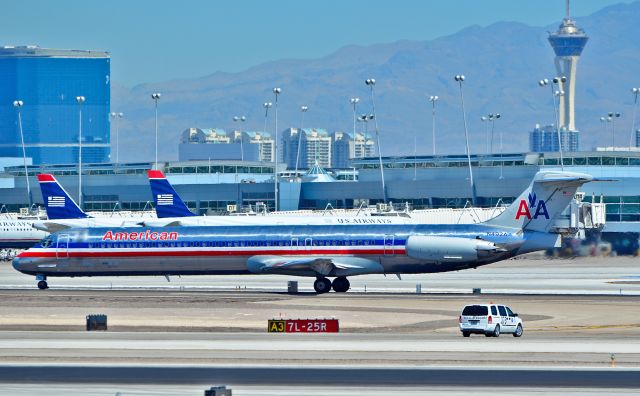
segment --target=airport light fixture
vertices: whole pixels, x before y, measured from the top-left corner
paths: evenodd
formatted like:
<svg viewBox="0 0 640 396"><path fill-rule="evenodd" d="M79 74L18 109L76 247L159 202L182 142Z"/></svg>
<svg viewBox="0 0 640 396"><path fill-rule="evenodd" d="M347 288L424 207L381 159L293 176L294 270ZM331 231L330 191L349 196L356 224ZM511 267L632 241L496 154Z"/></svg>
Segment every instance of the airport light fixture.
<svg viewBox="0 0 640 396"><path fill-rule="evenodd" d="M608 128L607 123L609 123L611 122L611 118L607 116L602 116L601 118L600 116L600 121L603 126L604 130L604 134L607 134L608 132Z"/></svg>
<svg viewBox="0 0 640 396"><path fill-rule="evenodd" d="M633 147L634 134L636 119L638 101L638 97L640 94L640 88L635 87L631 89L631 91L634 96L634 104L632 120L631 127L631 131L630 142L629 147Z"/></svg>
<svg viewBox="0 0 640 396"><path fill-rule="evenodd" d="M611 123L612 127L612 147L615 147L615 122L616 118L620 118L621 117L621 113L617 112L609 112L608 114L608 118Z"/></svg>
<svg viewBox="0 0 640 396"><path fill-rule="evenodd" d="M278 211L278 181L278 164L279 160L278 153L278 142L279 138L278 123L278 98L281 93L281 88L276 87L272 89L275 97L275 129L274 152L275 159L274 176L274 190L275 194L274 207L275 211Z"/></svg>
<svg viewBox="0 0 640 396"><path fill-rule="evenodd" d="M244 161L243 140L242 129L241 131L240 129L240 134L241 154L241 161ZM242 115L244 116L234 116L233 119L234 123L239 121L243 124L246 120L246 116Z"/></svg>
<svg viewBox="0 0 640 396"><path fill-rule="evenodd" d="M490 113L487 118L491 123L491 152L493 155L493 139L494 135L495 121L501 118L501 113ZM504 160L501 155L504 153L503 146L503 135L501 129L499 136L499 143L501 158L500 174L499 179L504 179L503 174Z"/></svg>
<svg viewBox="0 0 640 396"><path fill-rule="evenodd" d="M119 120L125 115L121 112L110 112L110 118L115 119L116 129L116 159L115 163L118 164L119 162Z"/></svg>
<svg viewBox="0 0 640 396"><path fill-rule="evenodd" d="M82 201L82 106L85 101L85 96L77 96L76 100L79 106L79 133L78 140L79 144L78 167L78 174L79 178L78 187L78 205L81 209L83 208Z"/></svg>
<svg viewBox="0 0 640 396"><path fill-rule="evenodd" d="M555 126L558 144L559 153L560 157L560 165L562 170L564 170L564 165L562 143L561 135L560 130L559 112L558 105L556 105L556 98L564 95L564 91L562 91L562 84L568 80L564 75L560 77L554 77L551 81L546 78L538 81L539 86L544 88L545 86L549 86L551 91L552 96L552 100L555 118L556 122ZM558 90L555 89L554 86L558 86Z"/></svg>
<svg viewBox="0 0 640 396"><path fill-rule="evenodd" d="M376 141L378 148L379 165L380 169L381 177L381 185L382 191L383 201L386 205L387 199L386 194L386 190L384 174L384 170L382 162L381 146L380 141L379 131L376 114L374 94L374 89L377 81L373 78L365 79L365 83L370 89L370 97L372 105L372 112L376 137Z"/></svg>
<svg viewBox="0 0 640 396"><path fill-rule="evenodd" d="M486 153L489 154L490 152L490 146L489 131L488 126L489 120L487 116L481 116L480 119L481 121L484 125L485 132L486 146Z"/></svg>
<svg viewBox="0 0 640 396"><path fill-rule="evenodd" d="M25 146L23 128L21 114L21 109L25 103L21 100L15 100L13 103L14 108L16 108L18 120L18 124L20 133L22 150L23 154L23 163L24 167L27 190L30 211L32 206L32 200L31 195L29 178L27 166L26 155L26 150Z"/></svg>
<svg viewBox="0 0 640 396"><path fill-rule="evenodd" d="M154 169L158 170L158 102L161 97L161 94L156 92L151 94L151 98L154 100L155 104L155 167Z"/></svg>
<svg viewBox="0 0 640 396"><path fill-rule="evenodd" d="M431 102L432 106L432 153L434 157L436 154L436 139L435 134L436 126L435 122L436 116L436 109L435 105L439 98L437 95L433 95L428 98L429 102Z"/></svg>
<svg viewBox="0 0 640 396"><path fill-rule="evenodd" d="M355 150L356 132L356 125L357 119L356 112L357 104L359 103L360 99L359 97L351 97L350 100L353 110L353 134L352 138L353 144L352 158L355 158L356 148Z"/></svg>
<svg viewBox="0 0 640 396"><path fill-rule="evenodd" d="M301 115L301 119L300 128L297 133L298 137L297 148L296 160L295 171L294 175L297 178L299 164L300 150L301 140L301 136L303 132L304 120L304 116L305 114L308 110L308 106L303 105L300 107Z"/></svg>
<svg viewBox="0 0 640 396"><path fill-rule="evenodd" d="M454 80L458 82L462 109L465 135L466 150L468 162L469 172L469 177L472 196L472 204L477 206L476 190L473 177L473 173L470 154L470 148L469 144L468 131L465 108L463 90L463 83L465 80L465 75L455 75Z"/></svg>

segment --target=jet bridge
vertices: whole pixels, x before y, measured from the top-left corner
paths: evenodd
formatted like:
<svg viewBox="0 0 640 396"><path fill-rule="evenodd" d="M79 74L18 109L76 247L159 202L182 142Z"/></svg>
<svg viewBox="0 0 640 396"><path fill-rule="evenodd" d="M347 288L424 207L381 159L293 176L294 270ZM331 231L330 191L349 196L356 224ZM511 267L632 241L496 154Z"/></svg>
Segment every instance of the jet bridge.
<svg viewBox="0 0 640 396"><path fill-rule="evenodd" d="M592 196L591 202L584 202L585 193L581 192L577 192L570 204L560 217L553 223L552 228L553 232L569 236L573 236L579 238L585 238L585 232L589 230L596 231L601 231L604 227L606 220L606 205L603 201L603 197L599 196L599 200Z"/></svg>

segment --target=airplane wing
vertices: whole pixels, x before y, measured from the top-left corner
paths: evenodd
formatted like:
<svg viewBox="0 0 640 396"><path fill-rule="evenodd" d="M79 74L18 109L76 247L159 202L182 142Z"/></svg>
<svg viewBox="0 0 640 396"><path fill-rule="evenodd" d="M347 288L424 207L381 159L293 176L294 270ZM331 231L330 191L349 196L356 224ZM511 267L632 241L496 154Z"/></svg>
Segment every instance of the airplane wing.
<svg viewBox="0 0 640 396"><path fill-rule="evenodd" d="M247 262L247 266L250 271L257 274L282 274L304 276L350 276L363 274L380 273L384 272L381 264L376 261L363 258L348 256L283 256L257 255L249 258Z"/></svg>
<svg viewBox="0 0 640 396"><path fill-rule="evenodd" d="M32 227L39 230L51 233L63 230L69 228L73 227L73 225L67 224L63 222L51 221L36 221L32 223Z"/></svg>

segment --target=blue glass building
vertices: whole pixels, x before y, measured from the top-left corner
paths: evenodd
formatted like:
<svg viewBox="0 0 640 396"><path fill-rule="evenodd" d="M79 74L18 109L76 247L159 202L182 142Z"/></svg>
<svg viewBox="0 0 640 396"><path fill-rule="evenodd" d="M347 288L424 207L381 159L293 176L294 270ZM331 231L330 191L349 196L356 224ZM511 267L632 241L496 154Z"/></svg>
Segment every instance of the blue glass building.
<svg viewBox="0 0 640 396"><path fill-rule="evenodd" d="M557 128L553 125L549 125L542 127L537 124L533 131L530 132L530 152L552 152L559 151ZM579 143L579 131L568 131L564 128L560 130L560 140L562 144L562 148L563 152L574 152L578 151Z"/></svg>
<svg viewBox="0 0 640 396"><path fill-rule="evenodd" d="M0 47L0 157L22 157L22 151L17 111L13 106L14 100L22 100L25 104L20 108L27 156L32 158L34 164L72 164L78 162L79 144L79 105L76 100L76 96L84 96L86 100L82 106L82 162L108 162L110 150L109 112L110 108L110 56L107 52L47 49L32 46Z"/></svg>

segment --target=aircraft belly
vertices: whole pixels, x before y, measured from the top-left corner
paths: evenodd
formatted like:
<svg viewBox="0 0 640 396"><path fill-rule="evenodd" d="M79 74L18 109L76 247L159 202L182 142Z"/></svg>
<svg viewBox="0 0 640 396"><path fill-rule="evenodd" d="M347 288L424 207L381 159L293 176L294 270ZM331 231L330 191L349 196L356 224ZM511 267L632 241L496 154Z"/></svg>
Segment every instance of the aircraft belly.
<svg viewBox="0 0 640 396"><path fill-rule="evenodd" d="M246 258L238 257L218 257L214 259L210 257L171 257L167 258L147 257L135 257L131 258L94 258L90 259L82 258L67 258L63 260L47 259L21 260L19 265L14 263L14 267L19 271L30 274L41 274L51 276L83 276L106 275L162 275L167 274L171 275L190 274L244 274L248 272L246 266Z"/></svg>

